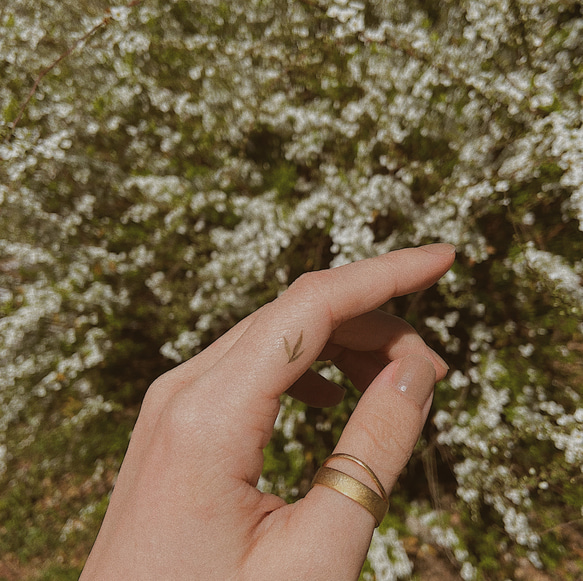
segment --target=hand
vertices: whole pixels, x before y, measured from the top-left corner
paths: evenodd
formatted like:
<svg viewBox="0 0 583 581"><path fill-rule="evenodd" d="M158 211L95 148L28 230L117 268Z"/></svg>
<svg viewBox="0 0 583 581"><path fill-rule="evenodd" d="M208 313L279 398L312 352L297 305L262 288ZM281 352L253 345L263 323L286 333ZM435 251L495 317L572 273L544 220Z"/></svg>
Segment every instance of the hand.
<svg viewBox="0 0 583 581"><path fill-rule="evenodd" d="M303 275L280 297L245 319L204 351L156 380L147 393L103 525L80 580L84 581L179 580L357 580L366 556L376 521L360 504L325 486L314 486L304 498L289 506L279 497L259 492L256 487L263 465L262 449L268 444L279 408L279 398L285 391L313 405L330 406L342 400L343 390L309 369L314 360L332 360L363 393L334 451L354 455L369 465L389 493L407 462L418 439L430 407L435 380L443 378L448 368L405 321L375 310L393 297L425 289L437 281L454 261L454 247L438 244L414 249L407 249L333 269ZM337 459L334 466L374 489L374 483L365 471L348 460Z"/></svg>

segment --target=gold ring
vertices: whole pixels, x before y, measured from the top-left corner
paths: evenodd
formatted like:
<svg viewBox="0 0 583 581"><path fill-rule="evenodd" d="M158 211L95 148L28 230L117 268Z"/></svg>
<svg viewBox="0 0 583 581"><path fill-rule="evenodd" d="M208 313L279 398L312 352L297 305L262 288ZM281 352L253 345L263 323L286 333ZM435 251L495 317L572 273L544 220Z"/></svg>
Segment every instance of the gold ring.
<svg viewBox="0 0 583 581"><path fill-rule="evenodd" d="M324 461L323 466L324 466L331 460L335 458L341 458L349 460L357 464L363 468L369 475L375 483L379 489L382 497L387 503L389 502L387 493L380 481L376 475L373 471L366 463L352 455L345 453L336 453L331 455Z"/></svg>
<svg viewBox="0 0 583 581"><path fill-rule="evenodd" d="M388 510L389 503L385 491L380 482L372 470L363 462L351 456L342 454L336 454L327 458L316 474L312 482L312 486L321 485L337 491L347 497L356 502L368 511L375 518L376 527L378 527L384 518ZM379 487L383 496L381 496L360 481L340 471L325 466L332 458L342 457L354 461L365 469Z"/></svg>

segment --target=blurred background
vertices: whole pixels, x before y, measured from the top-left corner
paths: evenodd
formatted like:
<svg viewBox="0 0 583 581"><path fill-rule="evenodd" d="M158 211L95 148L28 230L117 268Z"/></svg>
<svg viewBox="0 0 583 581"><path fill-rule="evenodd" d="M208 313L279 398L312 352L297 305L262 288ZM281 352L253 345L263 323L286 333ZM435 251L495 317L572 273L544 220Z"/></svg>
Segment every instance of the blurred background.
<svg viewBox="0 0 583 581"><path fill-rule="evenodd" d="M271 0L137 0L117 5L106 0L5 0L0 8L0 580L76 580L98 530L145 391L154 378L201 350L242 318L279 294L300 274L431 241L454 243L459 254L453 269L432 289L389 302L385 310L403 316L452 367L438 387L426 430L393 495L390 512L374 537L361 580L583 580L583 10L580 0ZM317 368L349 389L342 406L316 410L284 397L259 486L292 502L307 493L312 476L331 450L359 397L339 371L325 363Z"/></svg>

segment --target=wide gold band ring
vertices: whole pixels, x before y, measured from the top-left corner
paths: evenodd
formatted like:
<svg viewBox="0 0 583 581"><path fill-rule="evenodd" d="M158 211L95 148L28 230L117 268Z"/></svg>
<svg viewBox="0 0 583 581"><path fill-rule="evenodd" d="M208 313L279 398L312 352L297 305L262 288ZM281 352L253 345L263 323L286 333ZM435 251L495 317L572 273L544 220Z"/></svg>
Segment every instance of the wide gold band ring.
<svg viewBox="0 0 583 581"><path fill-rule="evenodd" d="M346 453L336 453L331 455L326 459L322 465L325 466L332 460L337 458L340 459L344 459L348 460L357 464L361 467L367 472L378 488L380 492L381 496L387 503L389 502L387 493L381 482L371 468L364 462L356 457Z"/></svg>
<svg viewBox="0 0 583 581"><path fill-rule="evenodd" d="M353 500L367 510L374 517L377 528L384 518L387 512L389 503L384 489L370 468L360 461L351 456L345 455L340 456L353 461L365 468L368 473L372 475L373 479L380 489L383 496L381 496L360 481L338 470L326 466L327 462L338 455L333 455L326 460L313 479L312 486L321 485L334 490Z"/></svg>

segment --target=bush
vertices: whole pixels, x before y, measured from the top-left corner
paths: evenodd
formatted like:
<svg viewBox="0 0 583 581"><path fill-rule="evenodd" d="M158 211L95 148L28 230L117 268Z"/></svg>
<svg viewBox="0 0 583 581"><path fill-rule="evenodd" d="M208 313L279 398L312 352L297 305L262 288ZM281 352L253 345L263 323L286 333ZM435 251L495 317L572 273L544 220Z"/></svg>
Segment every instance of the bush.
<svg viewBox="0 0 583 581"><path fill-rule="evenodd" d="M577 564L571 547L581 546L583 489L582 325L583 175L581 5L575 0L477 0L362 2L347 0L152 1L114 7L106 1L10 0L0 12L0 130L0 315L0 553L67 579L81 566L96 533L141 400L148 384L165 370L198 352L240 319L274 297L304 271L335 266L402 247L437 241L454 243L459 251L455 267L432 290L392 301L386 309L405 316L450 363L452 372L437 388L433 414L417 452L394 494L392 513L375 538L363 579L400 579L415 573L416 550L405 551L405 540L413 534L449 557L464 580L517 578L534 567L556 578L576 578ZM327 456L358 398L352 393L338 409L313 410L284 398L261 485L291 500L305 493L318 464ZM85 40L43 76L21 118L19 114L36 79L83 36ZM345 381L334 368L322 368L323 374Z"/></svg>

